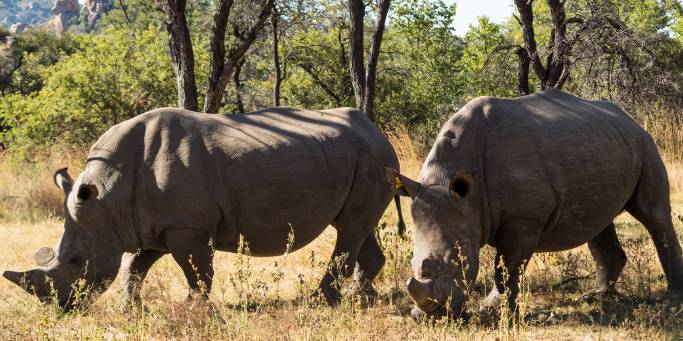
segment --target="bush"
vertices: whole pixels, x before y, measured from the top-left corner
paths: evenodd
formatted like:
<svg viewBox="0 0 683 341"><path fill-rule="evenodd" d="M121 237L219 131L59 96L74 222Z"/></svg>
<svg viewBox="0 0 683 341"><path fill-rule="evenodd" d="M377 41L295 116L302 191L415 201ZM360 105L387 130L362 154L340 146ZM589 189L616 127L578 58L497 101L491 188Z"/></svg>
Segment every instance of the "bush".
<svg viewBox="0 0 683 341"><path fill-rule="evenodd" d="M121 29L112 29L100 35L89 35L78 37L81 49L40 72L45 84L40 90L26 95L14 94L0 98L0 120L11 128L2 134L1 139L8 145L24 148L62 143L78 145L89 145L112 125L157 107L175 105L175 82L164 42L163 33L151 26L147 29L136 33Z"/></svg>

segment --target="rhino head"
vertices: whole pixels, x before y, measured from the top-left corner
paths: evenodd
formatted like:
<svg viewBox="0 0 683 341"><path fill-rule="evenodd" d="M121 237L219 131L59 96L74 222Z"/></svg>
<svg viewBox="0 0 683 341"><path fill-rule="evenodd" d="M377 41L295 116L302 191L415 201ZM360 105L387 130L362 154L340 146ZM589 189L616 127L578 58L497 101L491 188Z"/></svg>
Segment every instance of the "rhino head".
<svg viewBox="0 0 683 341"><path fill-rule="evenodd" d="M62 310L69 311L77 307L85 308L95 295L105 289L118 273L122 252L121 243L115 230L111 218L97 194L101 192L97 185L90 183L81 176L75 186L65 168L57 171L54 176L55 183L65 194L64 204L65 212L64 234L55 248L44 247L39 249L35 256L37 267L26 272L4 271L3 276L28 292L35 295L44 303L56 302Z"/></svg>
<svg viewBox="0 0 683 341"><path fill-rule="evenodd" d="M459 317L463 312L470 286L475 281L479 266L479 254L481 235L481 217L477 202L477 194L474 172L464 172L457 175L423 184L400 174L393 169L387 168L388 179L395 185L398 194L412 198L411 210L414 223L414 244L412 262L413 275L407 282L407 290L418 308L413 310L413 315L419 315Z"/></svg>

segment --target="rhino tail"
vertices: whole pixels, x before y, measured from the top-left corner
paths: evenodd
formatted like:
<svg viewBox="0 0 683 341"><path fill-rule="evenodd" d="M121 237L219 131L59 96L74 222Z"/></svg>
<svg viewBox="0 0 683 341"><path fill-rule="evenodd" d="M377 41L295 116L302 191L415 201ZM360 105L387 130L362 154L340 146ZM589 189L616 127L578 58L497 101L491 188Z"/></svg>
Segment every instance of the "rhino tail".
<svg viewBox="0 0 683 341"><path fill-rule="evenodd" d="M402 215L401 205L400 200L400 196L397 194L394 195L394 200L396 207L396 208L398 215L398 234L402 239L405 235L406 226Z"/></svg>

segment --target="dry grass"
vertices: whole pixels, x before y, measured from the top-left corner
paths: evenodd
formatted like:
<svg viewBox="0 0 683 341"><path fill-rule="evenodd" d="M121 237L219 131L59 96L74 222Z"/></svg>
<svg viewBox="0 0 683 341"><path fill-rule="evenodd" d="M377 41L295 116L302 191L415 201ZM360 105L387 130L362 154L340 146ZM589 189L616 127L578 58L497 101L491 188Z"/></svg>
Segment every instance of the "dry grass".
<svg viewBox="0 0 683 341"><path fill-rule="evenodd" d="M578 298L593 285L595 267L586 247L559 253L535 255L524 278L524 289L520 302L524 317L521 323L510 326L476 313L477 302L491 286L493 251L487 247L482 250L482 268L474 290L471 309L475 313L467 325L446 321L431 323L417 322L408 317L411 302L402 286L410 273L411 239L402 240L396 236L395 211L392 205L380 223L379 232L388 262L375 282L381 301L368 309L346 292L342 306L333 309L310 299L308 293L317 286L334 243L335 233L331 228L309 246L285 256L269 258L253 258L235 254L217 253L215 262L216 278L211 300L217 309L211 314L204 305L186 301L186 283L180 270L168 255L155 265L145 283L142 297L148 310L129 312L120 305L118 282L89 310L64 316L51 307L45 307L6 280L0 280L0 339L329 339L494 339L571 340L682 339L683 308L667 306L658 301L666 285L652 244L644 228L626 215L617 218L620 237L630 259L618 285L622 297L592 303ZM17 198L0 202L0 239L6 242L0 253L0 269L23 269L33 265L32 253L40 247L56 243L61 234L61 196L52 183L51 176L54 169L69 164L78 169L83 157L51 158L27 165L4 158L0 162L0 198ZM408 133L399 130L389 136L399 154L403 173L415 177L419 171L420 161ZM670 157L667 163L671 180L675 208L683 212L683 163ZM679 219L675 219L680 238L683 232ZM409 210L403 209L410 226Z"/></svg>

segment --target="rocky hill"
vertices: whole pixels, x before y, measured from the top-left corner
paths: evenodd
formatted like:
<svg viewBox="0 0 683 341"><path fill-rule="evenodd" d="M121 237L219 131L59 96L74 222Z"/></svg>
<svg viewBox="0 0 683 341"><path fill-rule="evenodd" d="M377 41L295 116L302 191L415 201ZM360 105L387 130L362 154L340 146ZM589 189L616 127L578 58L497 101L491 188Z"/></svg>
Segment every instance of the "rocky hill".
<svg viewBox="0 0 683 341"><path fill-rule="evenodd" d="M76 0L0 0L0 26L10 30L13 26L16 28L23 28L31 26L47 26L58 31L64 31L69 27L84 22L88 27L92 28L100 17L113 7L113 0L88 0L80 1L82 5Z"/></svg>
<svg viewBox="0 0 683 341"><path fill-rule="evenodd" d="M22 24L32 26L37 26L47 23L52 17L52 9L54 5L54 0L0 0L0 25L8 29L15 24Z"/></svg>

